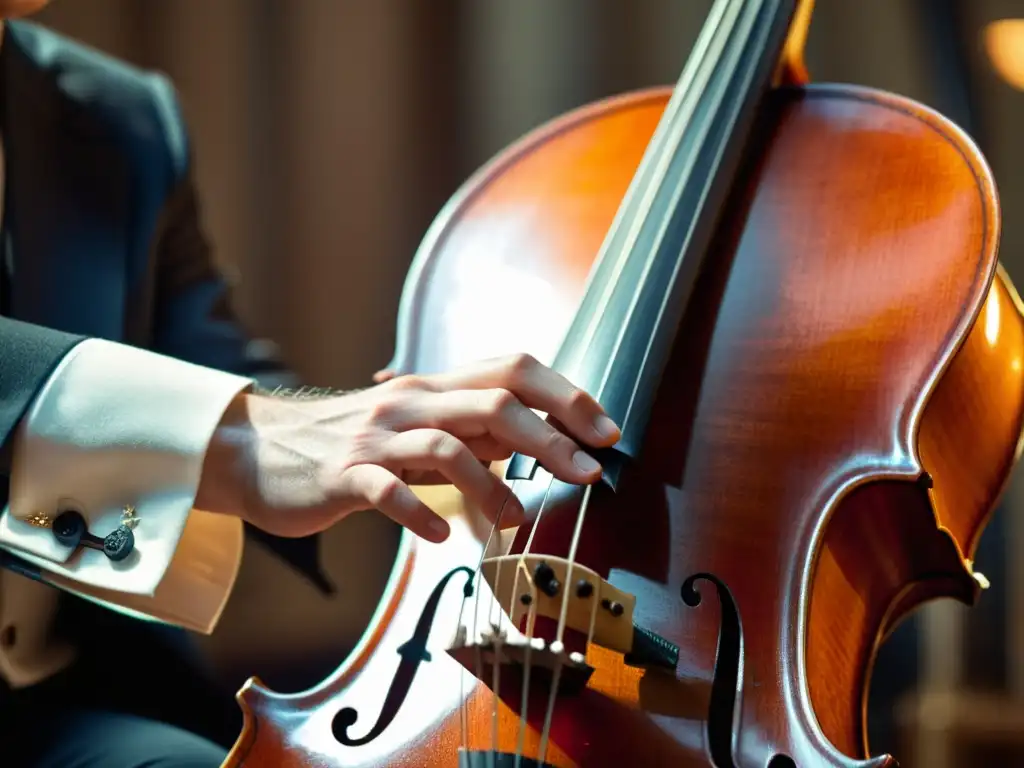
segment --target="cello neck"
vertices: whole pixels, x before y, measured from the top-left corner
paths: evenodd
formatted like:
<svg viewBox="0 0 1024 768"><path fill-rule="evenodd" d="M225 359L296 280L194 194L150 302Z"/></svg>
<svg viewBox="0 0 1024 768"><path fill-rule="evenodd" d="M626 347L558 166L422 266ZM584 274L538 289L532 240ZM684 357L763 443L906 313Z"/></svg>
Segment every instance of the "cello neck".
<svg viewBox="0 0 1024 768"><path fill-rule="evenodd" d="M554 362L554 367L596 397L623 430L617 450L633 458L639 450L655 391L706 252L717 217L738 167L760 98L770 88L794 15L797 0L716 0L597 258L581 303Z"/></svg>

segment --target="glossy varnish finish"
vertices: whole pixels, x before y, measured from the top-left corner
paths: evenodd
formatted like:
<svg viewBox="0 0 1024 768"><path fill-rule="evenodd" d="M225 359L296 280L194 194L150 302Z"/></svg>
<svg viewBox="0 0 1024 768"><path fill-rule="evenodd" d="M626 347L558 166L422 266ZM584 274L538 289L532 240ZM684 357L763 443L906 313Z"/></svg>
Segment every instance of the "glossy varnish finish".
<svg viewBox="0 0 1024 768"><path fill-rule="evenodd" d="M703 601L694 609L680 599L682 583L696 573L711 573L727 586L741 618L743 646L733 762L743 768L763 768L775 754L787 755L799 766L887 765L886 756L867 763L863 721L866 681L878 642L898 619L923 599L947 594L970 602L978 593L967 562L1015 458L1024 408L1021 383L1022 321L1012 286L996 270L999 209L990 175L974 146L946 120L904 99L863 89L819 86L774 92L759 136L685 320L658 398L640 462L628 471L617 494L600 487L586 517L578 559L637 598L636 620L682 648L676 675L641 674L612 653L592 647L587 659L596 669L587 692L558 702L546 761L557 766L711 766L710 705L722 611L710 583L697 582ZM550 361L584 289L586 276L667 99L665 91L649 91L587 107L533 134L483 170L449 206L426 239L406 288L395 367L405 373L437 371L485 357L523 350ZM360 713L351 735L370 732L429 593L455 565L476 566L487 532L451 490L428 489L423 497L452 521L453 535L443 546L405 538L393 585L362 647L319 689L294 696L275 695L254 682L239 694L247 725L228 763L249 766L412 766L456 768L458 747L491 748L493 695L444 653L459 619L461 579L445 593L431 637L432 662L421 665L404 705L388 728L368 745L345 749L331 737L331 719L344 706ZM532 551L564 555L581 493L558 485ZM513 752L519 735L518 700L499 705L499 750ZM535 757L544 707L532 706L525 755ZM516 488L534 509L546 485L538 480ZM468 732L461 731L459 704L466 699Z"/></svg>

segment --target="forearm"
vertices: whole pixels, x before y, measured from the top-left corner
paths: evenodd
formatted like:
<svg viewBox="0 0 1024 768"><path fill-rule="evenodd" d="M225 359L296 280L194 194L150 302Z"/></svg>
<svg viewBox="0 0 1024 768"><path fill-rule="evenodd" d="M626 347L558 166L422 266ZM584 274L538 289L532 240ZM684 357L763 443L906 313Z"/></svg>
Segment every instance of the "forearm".
<svg viewBox="0 0 1024 768"><path fill-rule="evenodd" d="M262 508L260 500L251 498L248 490L259 487L260 479L247 476L259 463L253 453L259 443L259 438L273 432L278 421L286 428L295 425L286 401L298 401L334 397L353 392L325 387L277 387L270 389L256 385L249 390L241 392L229 403L212 435L204 458L202 472L195 499L195 506L200 509L235 516L258 527Z"/></svg>

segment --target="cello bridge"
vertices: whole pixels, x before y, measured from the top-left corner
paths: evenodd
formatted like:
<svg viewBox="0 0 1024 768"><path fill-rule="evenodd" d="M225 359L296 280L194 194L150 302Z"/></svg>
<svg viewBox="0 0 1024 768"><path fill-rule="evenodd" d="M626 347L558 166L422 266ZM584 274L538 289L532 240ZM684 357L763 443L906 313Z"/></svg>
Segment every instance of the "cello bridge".
<svg viewBox="0 0 1024 768"><path fill-rule="evenodd" d="M589 642L619 653L628 654L633 648L633 615L636 601L634 596L613 586L591 569L577 562L570 563L567 559L538 554L508 555L483 559L481 570L497 601L514 626L520 628L526 623L525 634L531 635L532 618L539 616L559 622L565 608L565 627L585 635Z"/></svg>
<svg viewBox="0 0 1024 768"><path fill-rule="evenodd" d="M495 676L495 665L499 665L498 678L502 685L508 684L516 690L522 690L525 676L528 669L531 684L547 687L552 684L556 670L560 668L558 683L560 693L572 694L584 689L594 670L580 652L570 652L558 640L549 642L540 637L506 636L502 631L483 632L477 641L468 641L463 632L448 650L449 654L487 685Z"/></svg>
<svg viewBox="0 0 1024 768"><path fill-rule="evenodd" d="M613 586L591 569L562 558L535 554L524 556L514 555L486 558L481 565L481 573L511 626L501 628L492 624L492 630L468 641L464 626L448 652L471 672L479 676L477 652L492 671L494 662L521 670L525 666L537 667L542 675L550 676L558 663L564 665L559 684L585 686L593 671L581 653L567 651L560 641L549 642L535 635L533 623L537 616L560 622L564 608L565 623L562 629L571 629L585 636L587 641L623 655L623 661L627 666L674 673L679 659L679 646L633 622L636 597ZM482 681L490 681L489 672Z"/></svg>

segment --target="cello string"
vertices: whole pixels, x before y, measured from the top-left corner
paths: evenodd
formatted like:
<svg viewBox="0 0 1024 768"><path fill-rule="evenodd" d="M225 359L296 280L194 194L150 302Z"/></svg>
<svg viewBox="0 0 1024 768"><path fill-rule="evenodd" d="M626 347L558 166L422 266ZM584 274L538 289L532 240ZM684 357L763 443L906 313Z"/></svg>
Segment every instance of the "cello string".
<svg viewBox="0 0 1024 768"><path fill-rule="evenodd" d="M475 572L475 586L473 600L472 635L471 641L475 649L477 679L483 681L483 663L481 651L477 642L480 607L480 590L482 579L482 566L496 531L500 531L500 521L509 500L514 491L517 480L513 480L509 485L508 489L486 539ZM466 695L465 690L465 670L462 670L460 676L460 742L464 745L468 744L468 735L469 727ZM461 603L458 618L458 627L462 627L462 618L467 602L465 597ZM488 617L491 610L488 606Z"/></svg>
<svg viewBox="0 0 1024 768"><path fill-rule="evenodd" d="M492 759L498 748L498 735L502 639L497 627L494 623L494 661L492 665L492 747L490 755ZM492 608L496 606L498 610L498 618L500 622L502 608L499 595L501 570L503 570L504 561L499 561L496 565L495 585L492 594L492 605L488 607L488 620L490 620ZM548 482L540 508L531 528L526 546L527 550L532 542L541 518L544 512L554 480L553 475ZM518 587L519 568L523 561L522 557L517 561L509 605L509 617L514 614L514 602ZM535 590L531 579L531 592L534 598L531 602L526 637L531 640L535 608ZM500 512L491 533L500 526ZM529 665L529 642L525 657L525 664ZM478 676L482 681L482 666L478 665ZM510 493L517 481L513 480L510 486ZM525 674L524 680L528 680L528 665ZM479 568L482 575L483 557Z"/></svg>
<svg viewBox="0 0 1024 768"><path fill-rule="evenodd" d="M671 157L665 150L665 145L678 144L690 122L690 118L695 110L695 102L703 88L685 87L677 90L665 111L671 112L669 119L657 128L655 140L661 144L646 160L646 165L654 167L649 170L657 177L657 183L651 182L642 187L643 197L639 202L631 199L640 196L641 188L633 188L624 207L632 207L635 202L649 213L654 192L661 187L668 175ZM696 58L702 65L708 57L711 46L722 25L722 17L731 0L719 0L709 16L713 23L706 26L714 33L705 32L697 42ZM529 538L520 559L522 564L529 552L544 509L543 503L541 510L534 522ZM630 221L631 236L628 242L636 244L637 222L642 222L647 214L637 216L635 212ZM599 384L597 400L601 398L609 382L609 368L605 369ZM604 309L595 313L595 317L603 315L611 303L612 297L607 290L600 303ZM641 290L650 276L649 266L657 256L652 251L648 256L648 264L642 276ZM624 258L629 252L630 248L621 248L616 272L621 272ZM641 291L636 291L630 311L634 310ZM699 70L687 79L695 80L702 74ZM615 229L620 229L627 223L623 220L616 223ZM712 77L710 71L701 78L704 83ZM717 45L715 50L719 59L722 45ZM554 477L544 497L546 503ZM617 342L617 348L621 343L621 337Z"/></svg>
<svg viewBox="0 0 1024 768"><path fill-rule="evenodd" d="M660 146L649 155L643 173L655 177L646 184L634 187L626 202L626 211L639 205L641 216L634 210L632 216L624 215L622 220L630 219L625 246L620 248L614 272L617 276L623 271L642 231L642 224L647 218L658 190L662 188L671 168L672 155L664 150L666 145L678 144L690 124L703 88L679 87L670 99L671 115L664 128L656 128ZM720 0L713 9L697 47L694 69L687 67L680 80L702 81L706 84L714 74L714 67L705 67L709 52L714 48L719 60L725 42L720 31L730 6L729 0ZM588 485L577 521L567 570L566 583L571 581L570 577L592 487ZM519 558L519 565L524 565L543 514L543 506L534 521L527 544ZM568 603L564 592L555 642L562 643L567 615ZM658 252L656 248L650 250L640 281L640 289L647 283ZM500 633L495 631L494 688L498 686L500 678ZM599 303L608 307L614 297L612 289L618 282L617 278L609 281ZM547 715L545 733L549 730L551 715L560 669L559 665L556 673ZM482 575L482 566L494 532L500 526L497 520L492 529L478 568L477 581L479 586ZM602 374L598 399L607 387L611 366L611 359ZM498 566L492 597L497 604L499 620L501 605L496 594L502 569ZM495 693L492 733L492 740L497 741L497 693ZM474 639L476 638L479 615L479 589L478 585L474 615ZM517 566L513 583L512 600L518 590L518 581L522 568ZM638 290L634 295L629 310L629 317L634 312L642 292ZM524 704L528 701L529 677L524 674ZM731 33L738 10L734 9L729 29ZM622 334L615 342L615 352L622 346ZM482 661L478 661L478 678L482 678ZM663 227L656 242L660 243L664 237ZM592 336L596 329L593 325L588 330L588 336ZM553 481L553 477L545 494L545 503ZM531 624L536 608L530 608ZM613 228L621 233L621 222L617 222L620 226ZM524 711L521 715L521 729L523 725ZM532 627L528 637L532 640ZM493 607L489 607L488 619Z"/></svg>
<svg viewBox="0 0 1024 768"><path fill-rule="evenodd" d="M527 615L527 628L526 635L528 639L524 655L524 675L521 696L519 730L516 748L514 768L519 768L525 744L527 718L529 701L528 696L529 692L531 668L531 656L533 649L532 641L536 615L536 602L537 598L535 585L528 578L531 600ZM517 578L518 576L519 564L517 564Z"/></svg>
<svg viewBox="0 0 1024 768"><path fill-rule="evenodd" d="M521 573L525 573L531 599L527 611L525 636L527 641L524 657L523 683L521 693L519 728L515 756L515 768L519 768L521 758L525 743L526 727L528 711L530 678L532 662L532 644L537 608L537 593L535 584L525 565L525 559L531 549L535 535L547 505L554 480L553 475L547 485L543 499L523 550L516 563L510 608L513 608L515 597L518 593L519 578Z"/></svg>
<svg viewBox="0 0 1024 768"><path fill-rule="evenodd" d="M587 511L594 486L588 484L585 488L574 530L567 562L565 581L555 643L552 644L555 655L555 669L545 715L539 750L539 760L542 764L546 758L546 752L562 668L561 654L563 650L563 640L569 605L569 586L572 582L572 571ZM588 646L591 638L587 637Z"/></svg>
<svg viewBox="0 0 1024 768"><path fill-rule="evenodd" d="M583 527L593 490L594 485L587 485L584 490L584 494L577 517L567 561L564 590L572 583L572 572L575 562L575 558ZM562 643L566 623L569 604L569 600L563 596L555 642Z"/></svg>
<svg viewBox="0 0 1024 768"><path fill-rule="evenodd" d="M545 510L554 479L553 476L548 484L541 507L535 519L523 550L519 556L514 578L512 596L518 594L519 577L522 572L530 586L532 598L529 610L527 640L533 640L533 627L536 614L536 591L534 582L525 562L531 551L534 539ZM518 737L514 764L518 767L523 756L526 735L532 663L532 644L528 642L524 657L524 675L521 699ZM546 712L544 729L542 733L540 760L544 760L553 712L553 705L557 693L561 667L560 662L556 667ZM669 172L668 163L664 158L667 152L653 153L647 163L647 170L662 182ZM668 142L673 133L682 133L682 128L676 128L682 107L677 103L663 133L669 134L660 137L662 145ZM563 621L568 603L564 591L557 639L560 643L564 632ZM624 247L620 251L614 273L619 274L624 268L629 249ZM579 531L583 516L582 511L578 516L572 549L574 554L578 543ZM639 197L635 188L626 203L627 208L638 202L642 205L644 201L631 199ZM607 308L613 297L607 289L599 302ZM592 485L587 487L583 504L584 512ZM636 241L635 227L631 227L630 241ZM660 186L652 183L642 188L646 190ZM601 391L605 388L607 381L607 375L601 383ZM567 574L566 585L570 582ZM604 314L598 311L595 316ZM637 217L630 217L635 222Z"/></svg>
<svg viewBox="0 0 1024 768"><path fill-rule="evenodd" d="M518 588L520 572L524 572L531 585L531 591L534 587L533 582L528 569L525 564L525 559L529 555L538 528L545 511L554 481L553 477L549 481L540 507L536 518L533 523L522 553L519 556L516 566L512 592L513 598L518 592ZM535 607L535 603L531 601L531 610Z"/></svg>
<svg viewBox="0 0 1024 768"><path fill-rule="evenodd" d="M670 117L668 135L677 134L675 145L683 138L704 88L695 88L692 81L702 80L706 87L722 63L722 50L736 29L741 10L738 3L730 4L729 0L720 0L709 15L701 39L706 41L705 50L696 53L699 59L698 69L687 86L678 89L669 104L679 92L684 91L675 114ZM642 229L641 225L649 214L655 192L662 187L669 173L671 157L663 145L670 143L667 136L656 151L660 156L656 168L659 183L649 185L645 190L646 213L633 219L628 243L634 246ZM546 710L539 752L539 761L544 762L562 670L561 658L556 655L556 664ZM661 244L664 240L668 223L663 223L656 234L655 248L648 249L648 256L628 311L627 320L635 311L644 287L648 281ZM569 584L584 520L593 486L586 486L568 558L565 584ZM610 378L612 363L625 335L624 331L619 334L600 382L597 400L603 395ZM567 621L568 593L564 591L555 641L561 646ZM733 46L734 52L725 63L731 73L737 70L736 60L744 46ZM587 631L587 647L592 642L596 620L596 599ZM701 144L706 142L712 121L706 121L696 137ZM715 52L711 67L701 70L699 66L708 60L708 51L713 48ZM720 89L712 108L718 111L724 99L724 89ZM751 38L750 30L757 14L745 24L746 41ZM608 305L612 297L612 291L606 288L602 303ZM629 259L620 259L615 272L621 273ZM521 733L526 728L525 708L520 720ZM689 160L687 171L693 172L694 157ZM590 337L596 332L596 324L587 330ZM522 750L518 745L516 759L518 765ZM679 178L684 179L690 174L682 173ZM678 205L678 192L673 201ZM609 281L612 288L618 281Z"/></svg>
<svg viewBox="0 0 1024 768"><path fill-rule="evenodd" d="M531 659L533 632L536 615L536 589L531 575L525 565L525 561L532 549L533 542L544 513L554 481L553 476L548 483L540 509L531 527L527 542L519 556L513 583L512 601L518 593L519 576L523 573L530 587L532 600L528 611L527 642L524 661L525 665L516 760L518 767L523 752L527 723L530 683ZM638 217L634 208L638 206L649 209L651 204L647 199L661 185L650 182L630 189L623 206L623 213L613 225L609 238L610 243L625 230L629 242L635 242L637 235L636 225ZM682 133L682 129L676 128L686 103L687 89L678 89L665 109L672 115L656 128L652 143L666 144L674 133ZM669 164L662 146L644 159L637 175L653 175L660 183L667 176ZM630 249L619 246L613 274L617 277L624 269ZM606 288L598 303L607 309L613 298L612 292ZM705 56L704 48L709 44L703 35L697 43L699 59ZM590 339L597 328L592 325L588 330L585 338ZM617 278L608 282L613 287L617 282ZM633 225L628 229L624 229L627 222ZM596 311L595 317L605 313ZM600 385L603 390L606 380ZM595 274L601 269L599 264Z"/></svg>
<svg viewBox="0 0 1024 768"><path fill-rule="evenodd" d="M526 543L518 559L513 585L513 600L518 591L520 573L524 573L531 590L532 598L528 615L528 641L533 639L533 627L536 614L536 591L532 576L524 564L532 549L533 542L545 510L554 481L553 477L549 480L539 512L533 523ZM525 664L516 759L516 766L521 761L524 745L528 711L532 644L528 642L525 654ZM652 140L667 143L675 128L681 109L682 98L672 98L666 110L673 113L664 126L659 125ZM668 163L664 159L665 152L660 149L644 160L644 165L638 173L651 173L663 181L668 172ZM658 185L651 183L631 190L624 204L624 209L633 215L628 217L632 223L638 218L630 209L635 203L644 204L644 199L637 200L641 188L647 195L647 190ZM624 268L629 249L622 246L618 252L618 260L613 271L617 277ZM615 238L626 222L628 214L624 214L615 224L609 239ZM606 289L599 302L606 310L613 298L611 291ZM558 667L553 682L552 692L557 691ZM607 383L607 375L599 386L602 392ZM631 230L630 241L635 241L635 225ZM595 327L590 327L587 335L592 337ZM563 612L567 603L563 593ZM598 311L595 316L603 315L604 311ZM609 284L614 285L618 280L611 280ZM559 629L559 640L563 633ZM681 127L677 132L682 133ZM589 485L587 492L589 499Z"/></svg>
<svg viewBox="0 0 1024 768"><path fill-rule="evenodd" d="M483 579L483 565L496 532L500 531L500 522L507 504L519 480L511 481L496 518L490 529L477 566L475 575L476 585L473 601L473 616L472 633L475 650L477 679L483 681L483 660L481 650L477 642L479 626L481 584ZM492 666L492 748L490 754L492 758L497 748L498 734L498 700L500 681L500 634L494 625L494 660ZM460 743L468 746L469 721L468 704L465 692L465 670L460 676ZM540 508L531 528L526 547L531 545L544 512L554 480L553 475L548 481ZM497 606L499 621L501 614L501 604L498 594L501 566L500 561L496 568L495 588L491 592L491 604L486 607L489 621L493 608ZM528 623L528 638L532 638L535 606L532 601ZM513 585L512 600L516 592L519 574L518 567L524 562L520 557ZM462 615L467 602L463 599L457 623L462 627ZM528 690L528 672L524 680ZM531 579L531 591L535 592ZM526 657L529 664L529 649Z"/></svg>
<svg viewBox="0 0 1024 768"><path fill-rule="evenodd" d="M538 763L543 764L546 759L546 753L548 746L548 742L553 715L555 702L559 686L562 669L561 659L557 659L555 663L554 672L552 679L541 737L538 749Z"/></svg>
<svg viewBox="0 0 1024 768"><path fill-rule="evenodd" d="M587 486L581 510L578 515L576 530L573 537L572 550L568 564L567 574L571 574L575 559L575 553L579 541L591 490L591 486ZM490 547L490 543L496 530L500 529L500 518L505 506L503 502L502 508L499 512L498 519L492 527L479 564L477 568L477 583L480 584L482 577L482 570L483 562ZM557 642L561 643L564 633L567 617L568 602L563 592L563 597L558 626L557 635ZM542 509L534 521L526 548L520 557L520 563L525 563L525 558L529 551L543 512L543 504ZM500 611L501 607L500 598L498 594L502 568L498 568L496 573L495 588L492 592L492 600L496 603L499 610L498 615L500 620ZM479 614L479 585L475 601L474 622L474 636L478 628ZM561 665L556 670L555 677L555 681L552 692L552 699L550 703L552 706L555 697L555 693L558 687L559 674L561 671ZM534 605L529 612L529 634L532 639L533 628L532 627L534 617L536 613L536 608ZM518 581L521 569L518 566L515 570L515 577L514 586L511 599L514 600L517 591ZM588 644L592 638L594 625L596 617L596 613L592 613L590 624L588 632ZM603 391L607 383L610 372L606 367L602 380L600 390ZM644 268L644 273L641 282L641 286L646 282L649 275L650 264ZM530 666L528 662L527 673L524 677L524 688L529 689L529 678L528 671ZM550 720L551 717L550 712L551 707L549 704L549 710L545 731L549 730ZM610 294L603 297L605 299L602 303L608 305L613 297ZM633 304L630 309L631 314L635 307L638 296L634 294ZM495 663L495 667L498 668L498 659L501 655L500 652L496 654ZM497 717L497 691L495 697L495 711L494 716ZM624 267L624 263L620 256L619 271ZM621 336L616 342L616 351L621 344ZM488 619L490 619L491 611L494 607L489 605L488 614ZM724 3L716 4L715 10L726 4ZM673 116L673 121L678 120L678 114ZM667 175L668 169L666 168L662 176ZM527 658L529 658L529 643L527 649ZM648 185L647 190L650 194L650 189L652 185ZM663 233L658 234L662 234L658 241L659 242L663 239ZM653 261L654 252L649 258ZM527 570L526 575L529 580L530 577ZM684 120L682 128L688 121ZM550 491L551 482L547 485ZM570 581L567 575L566 584ZM547 735L545 732L545 745ZM501 635L497 631L496 636ZM533 588L531 578L531 589ZM547 492L544 497L547 498ZM507 502L508 496L505 497Z"/></svg>
<svg viewBox="0 0 1024 768"><path fill-rule="evenodd" d="M476 584L473 598L472 639L475 649L477 679L483 681L483 661L481 651L477 641L479 629L480 597L484 563L496 532L500 531L500 522L509 499L515 490L518 479L511 481L496 518L490 529L479 559L474 576ZM500 682L500 671L499 656L500 648L497 644L495 648L493 679L492 748L491 752L492 758L497 746L498 698L497 691ZM468 747L469 724L468 705L465 689L465 669L460 675L460 743ZM547 503L554 479L553 475L548 482L541 506L531 528L527 546L532 542ZM487 607L488 620L496 603L500 620L501 602L496 593L498 581L496 577L495 590L492 590L491 598L492 604ZM465 597L461 603L458 619L458 626L462 627L462 618L467 602ZM518 574L518 568L512 593L514 597ZM533 618L531 614L530 621L530 632L532 633Z"/></svg>
<svg viewBox="0 0 1024 768"><path fill-rule="evenodd" d="M492 592L492 605L488 607L488 621L491 626L491 634L493 646L492 679L492 745L490 753L490 761L493 765L494 756L498 748L498 741L499 709L501 672L503 657L503 631L500 626L501 610L500 584L503 567L503 561L499 559L495 564L494 586ZM497 606L497 622L492 617L492 608Z"/></svg>

